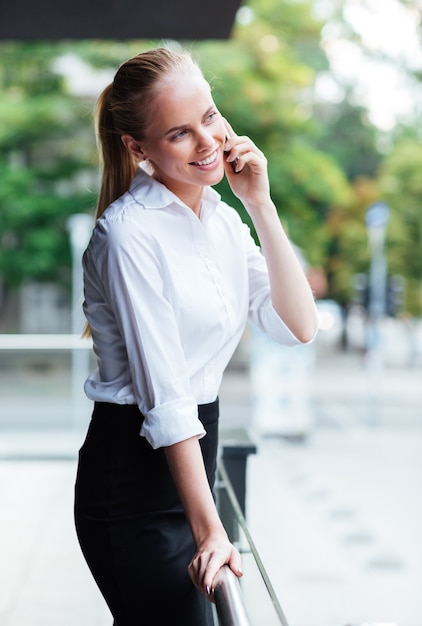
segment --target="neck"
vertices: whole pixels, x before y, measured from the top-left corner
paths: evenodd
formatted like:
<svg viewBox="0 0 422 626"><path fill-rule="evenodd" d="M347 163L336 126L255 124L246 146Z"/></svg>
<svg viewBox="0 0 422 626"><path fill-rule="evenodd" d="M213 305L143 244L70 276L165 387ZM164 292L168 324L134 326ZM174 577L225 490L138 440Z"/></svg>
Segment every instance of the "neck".
<svg viewBox="0 0 422 626"><path fill-rule="evenodd" d="M199 218L200 214L202 201L203 187L184 187L178 190L173 191Z"/></svg>
<svg viewBox="0 0 422 626"><path fill-rule="evenodd" d="M203 191L203 186L189 185L180 184L182 185L173 184L171 185L164 183L172 193L173 193L181 200L199 217L200 215L202 201Z"/></svg>

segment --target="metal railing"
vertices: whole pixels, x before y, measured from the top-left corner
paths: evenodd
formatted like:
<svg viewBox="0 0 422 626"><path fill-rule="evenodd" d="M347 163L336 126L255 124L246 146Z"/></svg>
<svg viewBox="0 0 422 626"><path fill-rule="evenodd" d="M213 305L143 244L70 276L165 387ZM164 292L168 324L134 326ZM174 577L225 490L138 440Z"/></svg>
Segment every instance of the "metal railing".
<svg viewBox="0 0 422 626"><path fill-rule="evenodd" d="M229 535L230 539L242 555L244 576L239 579L227 568L223 568L219 582L218 592L216 586L215 600L219 622L219 626L282 626L289 626L248 528L248 527L224 464L224 460L220 458L218 468L218 478L216 487L217 499L217 504L222 521Z"/></svg>
<svg viewBox="0 0 422 626"><path fill-rule="evenodd" d="M85 411L87 404L81 392L85 381L90 372L90 354L92 350L92 340L84 338L75 333L37 334L23 333L19 334L0 334L0 353L15 353L19 354L30 353L43 354L47 353L62 352L70 355L71 365L71 425L74 429L85 427L86 423Z"/></svg>
<svg viewBox="0 0 422 626"><path fill-rule="evenodd" d="M224 450L219 460L216 490L219 513L231 541L239 550L242 555L244 576L239 580L227 566L221 569L216 578L214 586L215 612L219 626L288 626L287 622L246 524L244 513L244 485L247 455L256 450L248 441L240 441L238 437L225 446L227 456L225 465ZM72 355L71 367L72 375L72 391L71 395L75 402L80 398L81 380L86 374L87 359L92 343L73 334L45 334L41 335L21 334L0 334L0 352L26 352L63 351ZM238 477L232 485L230 478L234 472ZM84 360L78 361L79 355L83 355ZM78 424L73 419L73 426ZM75 410L75 416L80 412ZM228 467L232 473L229 476ZM239 448L239 455L235 449ZM233 484L236 484L236 493Z"/></svg>
<svg viewBox="0 0 422 626"><path fill-rule="evenodd" d="M224 566L218 573L214 580L215 586L214 597L219 624L219 626L251 626L243 599L239 583L235 575L228 566Z"/></svg>
<svg viewBox="0 0 422 626"><path fill-rule="evenodd" d="M74 334L29 334L23 333L21 334L0 334L0 350L23 351L30 350L44 350L48 351L53 350L90 350L92 346L91 340L83 339L78 335Z"/></svg>

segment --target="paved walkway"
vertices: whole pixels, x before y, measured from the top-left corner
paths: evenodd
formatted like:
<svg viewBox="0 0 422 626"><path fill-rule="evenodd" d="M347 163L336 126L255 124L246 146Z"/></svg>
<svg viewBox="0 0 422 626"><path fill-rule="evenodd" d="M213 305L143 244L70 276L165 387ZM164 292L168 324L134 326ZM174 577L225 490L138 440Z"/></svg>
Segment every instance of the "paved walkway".
<svg viewBox="0 0 422 626"><path fill-rule="evenodd" d="M300 443L287 441L278 432L269 437L251 415L251 381L240 371L229 372L222 389L222 401L228 423L238 425L247 420L258 443L258 454L250 458L248 476L248 520L254 538L291 626L333 626L381 622L409 626L419 626L422 622L421 589L422 585L420 528L422 524L421 478L422 470L421 368L401 368L384 373L380 387L377 423L367 422L368 408L373 401L367 393L368 377L357 355L322 359L314 372L310 391L314 413L307 438ZM1 504L0 527L0 626L111 626L111 618L100 597L80 553L73 527L72 509L76 454L84 436L82 430L42 428L33 432L22 426L18 429L3 428L0 432L0 482Z"/></svg>
<svg viewBox="0 0 422 626"><path fill-rule="evenodd" d="M361 427L320 429L307 444L298 446L276 438L261 440L258 455L249 460L248 525L289 623L293 626L320 626L376 624L404 626L420 626L422 622L422 489L422 430Z"/></svg>
<svg viewBox="0 0 422 626"><path fill-rule="evenodd" d="M96 590L81 556L73 528L72 515L72 495L75 467L74 461L30 461L26 462L11 461L0 463L0 486L2 497L0 524L0 551L1 555L0 574L0 623L4 626L111 626L112 622Z"/></svg>

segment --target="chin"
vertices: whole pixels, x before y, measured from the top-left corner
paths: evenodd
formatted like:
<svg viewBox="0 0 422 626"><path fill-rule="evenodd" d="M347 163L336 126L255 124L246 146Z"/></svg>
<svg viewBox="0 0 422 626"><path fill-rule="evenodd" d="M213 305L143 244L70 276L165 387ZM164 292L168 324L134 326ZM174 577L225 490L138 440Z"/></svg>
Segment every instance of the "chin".
<svg viewBox="0 0 422 626"><path fill-rule="evenodd" d="M214 172L212 176L210 176L210 181L208 184L211 186L218 184L224 177L224 170L222 171Z"/></svg>

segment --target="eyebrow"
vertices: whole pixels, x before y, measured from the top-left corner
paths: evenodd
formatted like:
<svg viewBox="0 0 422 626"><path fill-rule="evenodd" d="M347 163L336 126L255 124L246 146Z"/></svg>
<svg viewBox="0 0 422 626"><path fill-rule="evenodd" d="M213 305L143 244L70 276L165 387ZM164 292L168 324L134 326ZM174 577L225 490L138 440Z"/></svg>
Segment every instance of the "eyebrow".
<svg viewBox="0 0 422 626"><path fill-rule="evenodd" d="M189 128L190 124L182 124L171 128L164 133L164 137L176 131L183 129ZM214 108L215 110L215 105L211 105L206 111L202 117L206 117Z"/></svg>

